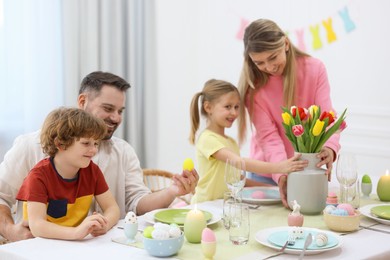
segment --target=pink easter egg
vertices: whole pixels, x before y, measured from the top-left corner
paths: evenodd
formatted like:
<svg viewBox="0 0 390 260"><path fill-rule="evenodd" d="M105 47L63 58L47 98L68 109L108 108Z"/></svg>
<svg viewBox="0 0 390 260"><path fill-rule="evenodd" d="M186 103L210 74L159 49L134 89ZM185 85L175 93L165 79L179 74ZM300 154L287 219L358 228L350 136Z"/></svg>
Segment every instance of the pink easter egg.
<svg viewBox="0 0 390 260"><path fill-rule="evenodd" d="M256 191L252 193L251 196L252 198L257 199L264 199L266 196L264 192L262 191Z"/></svg>
<svg viewBox="0 0 390 260"><path fill-rule="evenodd" d="M215 233L209 228L204 228L202 232L202 241L205 242L215 242L216 240Z"/></svg>
<svg viewBox="0 0 390 260"><path fill-rule="evenodd" d="M350 216L355 214L355 211L352 205L345 203L341 203L343 204L340 204L336 207L339 209L343 209L347 211Z"/></svg>

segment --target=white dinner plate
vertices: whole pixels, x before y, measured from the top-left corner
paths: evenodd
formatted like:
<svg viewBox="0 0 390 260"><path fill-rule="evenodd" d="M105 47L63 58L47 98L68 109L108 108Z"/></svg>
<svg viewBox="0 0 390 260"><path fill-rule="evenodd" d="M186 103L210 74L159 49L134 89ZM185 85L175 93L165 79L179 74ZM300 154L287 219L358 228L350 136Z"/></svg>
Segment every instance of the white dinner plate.
<svg viewBox="0 0 390 260"><path fill-rule="evenodd" d="M279 188L277 187L247 187L242 190L242 200L247 203L254 204L265 205L281 203L280 193L279 192ZM262 196L262 198L256 198L256 194Z"/></svg>
<svg viewBox="0 0 390 260"><path fill-rule="evenodd" d="M217 212L214 211L209 209L205 209L199 208L200 210L204 210L210 212L212 215L212 217L207 223L208 226L216 223L221 220L222 216L221 217L221 213ZM164 208L166 209L157 209L149 212L145 214L145 221L149 223L154 225L156 222L154 216L156 213L168 209ZM180 224L179 227L182 227Z"/></svg>
<svg viewBox="0 0 390 260"><path fill-rule="evenodd" d="M382 224L389 225L390 225L390 220L385 219L381 218L378 217L371 213L371 208L378 206L386 205L390 205L390 204L369 204L364 206L359 209L361 213L361 214Z"/></svg>
<svg viewBox="0 0 390 260"><path fill-rule="evenodd" d="M255 235L255 240L259 243L263 245L273 249L280 250L281 246L276 245L268 241L269 236L277 232L286 231L292 227L284 226L286 227L281 227L269 228L258 231ZM310 232L317 233L319 232L324 233L338 241L337 245L333 247L314 249L310 249L306 250L305 255L312 255L322 253L328 251L334 250L342 246L342 237L330 231L322 230L313 228L309 228L303 227L305 232ZM284 252L290 254L299 254L303 251L301 249L297 249L291 248L286 247ZM313 239L313 243L315 243L314 241Z"/></svg>

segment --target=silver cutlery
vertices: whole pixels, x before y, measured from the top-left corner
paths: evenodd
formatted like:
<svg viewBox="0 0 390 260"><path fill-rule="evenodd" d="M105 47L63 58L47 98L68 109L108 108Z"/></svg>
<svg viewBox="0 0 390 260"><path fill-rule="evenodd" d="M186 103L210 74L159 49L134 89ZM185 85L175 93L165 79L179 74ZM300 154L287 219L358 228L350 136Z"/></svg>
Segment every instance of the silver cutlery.
<svg viewBox="0 0 390 260"><path fill-rule="evenodd" d="M312 235L313 234L309 233L306 238L303 249L299 257L300 260L303 259L305 252L308 247L312 242Z"/></svg>
<svg viewBox="0 0 390 260"><path fill-rule="evenodd" d="M279 252L284 252L284 251L288 245L291 246L295 244L295 236L291 235L289 235L285 243L281 249L280 248Z"/></svg>
<svg viewBox="0 0 390 260"><path fill-rule="evenodd" d="M364 227L366 226L359 226L360 229L365 229L369 230L383 233L390 234L390 231L378 229L376 228L374 228L370 226Z"/></svg>
<svg viewBox="0 0 390 260"><path fill-rule="evenodd" d="M286 242L285 243L282 247L278 252L279 253L274 254L264 258L262 258L262 260L269 259L280 255L284 253L285 250L288 245L291 246L295 244L295 240L296 240L295 236L291 235L290 234L287 238Z"/></svg>

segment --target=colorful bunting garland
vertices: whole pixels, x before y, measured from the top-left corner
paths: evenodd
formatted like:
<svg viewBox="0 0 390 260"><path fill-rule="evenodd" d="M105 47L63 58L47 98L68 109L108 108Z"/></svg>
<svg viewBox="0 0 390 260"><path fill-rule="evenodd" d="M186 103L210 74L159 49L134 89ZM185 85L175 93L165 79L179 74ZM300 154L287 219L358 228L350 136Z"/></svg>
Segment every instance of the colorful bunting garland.
<svg viewBox="0 0 390 260"><path fill-rule="evenodd" d="M294 30L295 34L294 33L295 38L291 39L298 48L304 51L307 51L307 46L311 46L312 50L320 50L324 45L325 40L327 44L331 44L338 40L338 34L337 32L341 33L340 28L334 28L333 21L334 19L341 18L342 23L344 27L345 32L349 33L355 30L356 26L355 22L351 18L349 12L348 5L339 10L337 16L329 17L314 25L307 26L309 30L310 36L310 44L305 43L305 29L303 28ZM241 18L240 27L236 35L236 39L241 40L243 39L244 32L249 23L250 23L247 19ZM321 33L324 28L326 35L326 40L321 39ZM288 34L290 32L285 32Z"/></svg>

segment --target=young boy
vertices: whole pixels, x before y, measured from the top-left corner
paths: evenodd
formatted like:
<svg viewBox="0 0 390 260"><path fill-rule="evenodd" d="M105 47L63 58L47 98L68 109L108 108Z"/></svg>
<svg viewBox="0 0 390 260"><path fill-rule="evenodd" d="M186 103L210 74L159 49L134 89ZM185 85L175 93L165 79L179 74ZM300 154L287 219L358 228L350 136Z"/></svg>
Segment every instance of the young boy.
<svg viewBox="0 0 390 260"><path fill-rule="evenodd" d="M60 108L51 112L44 121L40 137L42 149L49 157L42 160L32 169L24 181L16 197L18 201L23 201L23 218L28 221L31 232L36 237L40 237L71 240L82 239L89 234L96 236L104 234L116 224L119 218L119 207L110 191L102 173L98 166L90 160L97 152L99 142L106 134L106 127L103 121L80 109L74 108ZM104 213L87 216L92 202L94 197Z"/></svg>

